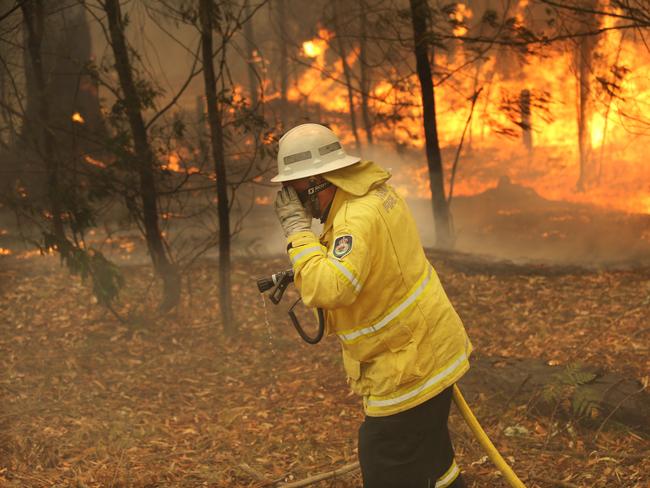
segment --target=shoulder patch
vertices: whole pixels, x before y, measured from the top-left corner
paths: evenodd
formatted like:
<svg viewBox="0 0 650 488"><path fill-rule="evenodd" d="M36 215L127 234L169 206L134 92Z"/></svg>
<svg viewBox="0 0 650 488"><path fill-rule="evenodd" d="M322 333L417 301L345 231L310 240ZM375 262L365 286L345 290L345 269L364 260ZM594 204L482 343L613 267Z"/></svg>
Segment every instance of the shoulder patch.
<svg viewBox="0 0 650 488"><path fill-rule="evenodd" d="M353 236L348 234L337 237L334 241L333 248L333 256L338 259L341 259L347 255L352 251L353 241Z"/></svg>

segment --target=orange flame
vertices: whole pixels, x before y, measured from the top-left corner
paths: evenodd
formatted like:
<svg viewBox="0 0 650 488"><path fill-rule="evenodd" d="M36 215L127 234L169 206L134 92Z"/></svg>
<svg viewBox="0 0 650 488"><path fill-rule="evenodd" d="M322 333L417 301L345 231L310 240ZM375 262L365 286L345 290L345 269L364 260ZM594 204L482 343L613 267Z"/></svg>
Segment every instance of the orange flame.
<svg viewBox="0 0 650 488"><path fill-rule="evenodd" d="M72 121L80 124L84 124L85 122L85 120L82 115L78 112L74 112L71 117Z"/></svg>
<svg viewBox="0 0 650 488"><path fill-rule="evenodd" d="M307 57L313 58L316 57L322 53L321 46L317 45L315 41L306 41L302 44L303 52Z"/></svg>
<svg viewBox="0 0 650 488"><path fill-rule="evenodd" d="M436 88L436 112L439 136L447 179L456 149L468 120L471 95L482 88L466 133L454 190L454 195L475 194L493 186L500 176L507 175L515 182L532 187L545 198L591 203L626 211L650 213L650 165L646 164L645 148L650 142L648 112L646 107L650 106L650 53L629 36L623 39L621 31L611 30L599 36L591 69L587 125L590 129L586 158L596 176L588 191L581 193L575 191L580 170L579 164L577 108L579 101L575 48L571 45L551 47L553 55L518 63L514 56L507 63L512 64L505 70L501 54L494 52L479 66L473 61L474 54L459 48L448 54L438 51L435 66L457 74ZM304 54L311 58L311 68L304 71L288 93L288 99L297 104L319 107L318 111L339 134L345 145L354 141L350 128L348 97L341 61L328 62L326 57L333 34L322 28L317 37L302 44ZM400 106L400 119L392 124L374 124L373 133L380 146L422 149L424 145L419 81L415 74L405 78L396 72L388 72L383 79L375 80L370 89L370 111L379 119L389 120ZM425 164L410 165L406 175L396 175L396 185L417 190L417 196L429 197L428 173ZM524 145L519 111L520 95L524 89L533 94L530 118L534 151L529 155ZM474 16L470 8L460 3L453 13L453 20L461 23ZM353 48L345 58L352 70L359 70L357 50ZM520 0L516 12L519 23L524 23L527 0ZM602 87L606 83L616 92L615 97ZM509 138L503 137L504 129L514 136ZM616 73L615 66L628 68ZM355 104L360 103L360 98L355 93ZM390 167L391 161L379 161Z"/></svg>

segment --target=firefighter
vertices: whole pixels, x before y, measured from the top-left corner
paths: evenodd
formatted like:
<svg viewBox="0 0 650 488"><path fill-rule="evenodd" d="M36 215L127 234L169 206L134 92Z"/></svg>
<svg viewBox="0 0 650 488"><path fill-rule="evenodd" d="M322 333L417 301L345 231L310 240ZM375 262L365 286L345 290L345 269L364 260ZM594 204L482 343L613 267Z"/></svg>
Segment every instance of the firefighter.
<svg viewBox="0 0 650 488"><path fill-rule="evenodd" d="M472 347L460 319L446 295L435 271L425 256L412 214L404 201L387 182L391 175L375 163L346 154L337 136L326 126L310 123L294 127L279 140L278 175L271 180L284 184L276 199L275 209L286 236L296 284L306 306L324 309L327 335L336 335L341 345L343 364L351 390L363 397L365 419L359 430L359 458L365 488L412 487L465 487L456 463L447 425L453 386L469 368L468 360ZM311 230L312 217L320 219L324 226L319 238Z"/></svg>

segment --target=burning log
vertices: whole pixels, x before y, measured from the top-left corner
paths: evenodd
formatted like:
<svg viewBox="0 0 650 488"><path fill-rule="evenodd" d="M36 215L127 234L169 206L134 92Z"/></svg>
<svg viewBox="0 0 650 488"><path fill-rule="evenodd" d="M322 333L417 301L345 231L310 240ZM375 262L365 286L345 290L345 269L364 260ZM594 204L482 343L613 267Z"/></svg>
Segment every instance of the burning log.
<svg viewBox="0 0 650 488"><path fill-rule="evenodd" d="M472 367L460 382L460 387L469 399L483 392L490 392L491 400L496 403L525 402L538 413L549 415L562 415L569 418L573 417L600 430L611 420L648 434L650 427L650 395L641 383L614 373L604 371L591 367L578 368L574 365L552 365L538 359L508 358L473 356ZM557 405L562 402L568 404L568 408L559 409Z"/></svg>

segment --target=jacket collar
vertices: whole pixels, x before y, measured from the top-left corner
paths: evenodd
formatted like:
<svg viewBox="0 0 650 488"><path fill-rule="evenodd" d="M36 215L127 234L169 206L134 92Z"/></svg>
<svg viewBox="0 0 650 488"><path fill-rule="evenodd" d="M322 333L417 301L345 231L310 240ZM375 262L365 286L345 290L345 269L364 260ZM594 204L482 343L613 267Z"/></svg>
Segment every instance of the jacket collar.
<svg viewBox="0 0 650 488"><path fill-rule="evenodd" d="M366 194L371 190L379 186L391 177L390 173L371 161L359 161L361 162L328 173L324 173L323 177L337 187L337 189L321 234L321 240L329 231L333 225L334 218L346 200L362 196Z"/></svg>
<svg viewBox="0 0 650 488"><path fill-rule="evenodd" d="M322 239L329 231L333 226L333 222L336 215L342 206L345 201L351 197L350 195L340 188L337 188L336 192L330 206L328 215L323 227L320 237Z"/></svg>

